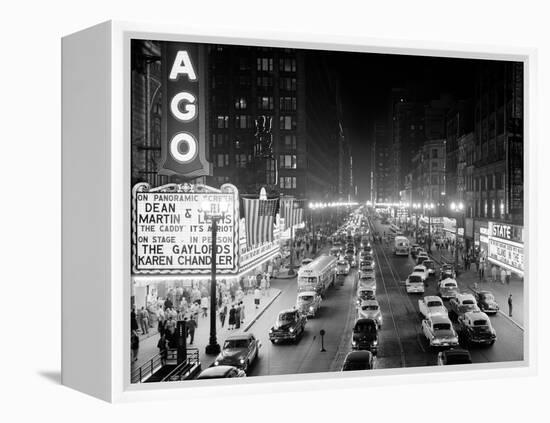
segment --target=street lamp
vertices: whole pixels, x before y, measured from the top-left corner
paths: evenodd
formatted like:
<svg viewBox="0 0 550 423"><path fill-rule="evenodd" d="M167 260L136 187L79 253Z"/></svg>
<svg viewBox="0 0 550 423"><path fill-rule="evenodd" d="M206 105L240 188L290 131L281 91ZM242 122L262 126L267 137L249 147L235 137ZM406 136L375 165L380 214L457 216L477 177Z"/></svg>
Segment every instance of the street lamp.
<svg viewBox="0 0 550 423"><path fill-rule="evenodd" d="M209 343L205 349L206 354L211 355L219 354L221 349L216 338L216 282L217 236L218 222L224 219L229 210L230 202L223 201L202 201L200 212L203 213L205 221L211 223L211 243L212 247L211 256L211 276L210 299L210 332Z"/></svg>
<svg viewBox="0 0 550 423"><path fill-rule="evenodd" d="M455 227L455 247L454 245L455 253L455 265L458 270L458 226L459 228L458 219L458 215L460 214L461 219L461 223L463 223L463 219L462 218L464 215L464 204L461 202L458 203L452 202L450 206L451 210L457 214L456 222Z"/></svg>
<svg viewBox="0 0 550 423"><path fill-rule="evenodd" d="M432 238L431 229L431 219L432 211L435 207L434 203L424 203L424 208L428 210L428 249L431 253Z"/></svg>

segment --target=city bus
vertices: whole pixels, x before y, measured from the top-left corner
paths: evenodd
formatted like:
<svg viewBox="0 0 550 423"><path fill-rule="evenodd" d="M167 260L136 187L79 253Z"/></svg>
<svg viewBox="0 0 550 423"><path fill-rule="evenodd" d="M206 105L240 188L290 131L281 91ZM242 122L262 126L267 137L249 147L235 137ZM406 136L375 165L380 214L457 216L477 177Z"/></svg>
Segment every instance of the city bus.
<svg viewBox="0 0 550 423"><path fill-rule="evenodd" d="M298 292L309 291L315 291L324 298L325 293L329 286L333 284L335 280L337 269L337 257L326 255L321 255L307 265L299 269L297 278Z"/></svg>
<svg viewBox="0 0 550 423"><path fill-rule="evenodd" d="M394 254L397 255L404 255L408 256L410 252L410 244L409 239L403 236L396 236L394 242Z"/></svg>

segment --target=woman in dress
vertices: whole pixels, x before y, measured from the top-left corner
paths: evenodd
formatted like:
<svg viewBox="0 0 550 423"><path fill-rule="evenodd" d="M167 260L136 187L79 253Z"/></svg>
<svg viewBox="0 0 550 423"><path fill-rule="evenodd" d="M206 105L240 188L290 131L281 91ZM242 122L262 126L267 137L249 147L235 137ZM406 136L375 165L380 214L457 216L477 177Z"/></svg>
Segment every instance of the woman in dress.
<svg viewBox="0 0 550 423"><path fill-rule="evenodd" d="M229 310L228 329L230 330L234 329L234 328L236 321L236 311L233 303L231 306L231 309Z"/></svg>

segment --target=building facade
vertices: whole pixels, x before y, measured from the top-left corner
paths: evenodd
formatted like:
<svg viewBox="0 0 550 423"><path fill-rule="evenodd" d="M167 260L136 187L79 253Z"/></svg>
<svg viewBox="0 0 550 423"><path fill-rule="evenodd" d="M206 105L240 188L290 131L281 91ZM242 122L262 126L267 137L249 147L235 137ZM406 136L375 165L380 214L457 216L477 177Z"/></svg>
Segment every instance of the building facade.
<svg viewBox="0 0 550 423"><path fill-rule="evenodd" d="M372 146L372 161L371 168L373 172L373 180L372 184L374 192L373 201L385 203L396 201L394 187L393 173L394 168L393 165L394 161L392 143L390 139L390 135L386 125L382 122L376 122L374 125L374 140Z"/></svg>
<svg viewBox="0 0 550 423"><path fill-rule="evenodd" d="M446 141L443 139L426 141L424 144L413 158L413 170L410 185L412 203L427 204L433 204L435 208L434 214L439 215L443 210L445 206L445 167Z"/></svg>

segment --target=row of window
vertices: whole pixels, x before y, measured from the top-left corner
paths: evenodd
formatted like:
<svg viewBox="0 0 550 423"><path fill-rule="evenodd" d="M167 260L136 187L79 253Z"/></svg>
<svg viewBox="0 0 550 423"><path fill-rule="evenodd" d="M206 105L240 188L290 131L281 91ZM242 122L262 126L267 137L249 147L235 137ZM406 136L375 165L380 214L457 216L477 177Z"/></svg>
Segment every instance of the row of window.
<svg viewBox="0 0 550 423"><path fill-rule="evenodd" d="M279 165L280 169L296 169L297 163L296 155L287 154L279 156ZM252 155L243 153L239 153L234 155L235 161L235 166L238 168L246 168L247 164L252 161ZM230 153L220 153L215 155L215 167L221 168L230 166Z"/></svg>
<svg viewBox="0 0 550 423"><path fill-rule="evenodd" d="M211 138L211 146L214 148L230 148L230 139L229 134L225 133L212 133ZM282 149L289 151L295 151L297 143L295 134L286 134L281 139L281 143ZM239 149L245 147L244 143L239 139L233 141L235 149Z"/></svg>
<svg viewBox="0 0 550 423"><path fill-rule="evenodd" d="M297 177L294 176L290 177L280 177L279 180L279 185L281 189L296 189L296 178Z"/></svg>
<svg viewBox="0 0 550 423"><path fill-rule="evenodd" d="M279 58L279 71L284 72L296 72L296 59L291 57ZM257 71L264 72L273 72L273 58L264 57L262 58L260 57L256 59L256 67Z"/></svg>
<svg viewBox="0 0 550 423"><path fill-rule="evenodd" d="M255 122L251 115L238 115L234 117L234 127L238 129L251 129L255 128ZM279 129L284 130L295 130L297 125L297 121L295 116L291 115L284 115L280 116L279 123ZM219 115L215 117L214 127L220 129L225 129L229 128L229 115Z"/></svg>
<svg viewBox="0 0 550 423"><path fill-rule="evenodd" d="M282 91L296 91L297 87L297 81L295 77L279 77L279 89ZM261 75L256 78L256 85L261 90L272 90L274 85L273 83L274 79L272 76ZM216 75L211 78L211 89L223 88L232 82L224 75ZM238 79L239 86L244 87L250 87L252 84L251 78L246 75L240 75Z"/></svg>
<svg viewBox="0 0 550 423"><path fill-rule="evenodd" d="M280 98L279 106L280 110L285 111L296 111L297 105L296 97L289 96L285 96ZM274 110L274 98L271 96L261 96L257 98L257 108L260 110ZM248 102L245 97L241 97L236 99L234 105L236 110L246 110L248 106ZM217 103L216 106L223 106L223 104Z"/></svg>
<svg viewBox="0 0 550 423"><path fill-rule="evenodd" d="M483 202L480 200L475 201L474 206L474 217L497 218L505 218L505 210L504 201L500 200L497 207L497 201L494 199L490 200L484 200Z"/></svg>
<svg viewBox="0 0 550 423"><path fill-rule="evenodd" d="M497 190L504 189L505 183L505 173L494 173L494 174L476 178L469 176L466 179L466 186L469 191L476 191Z"/></svg>

